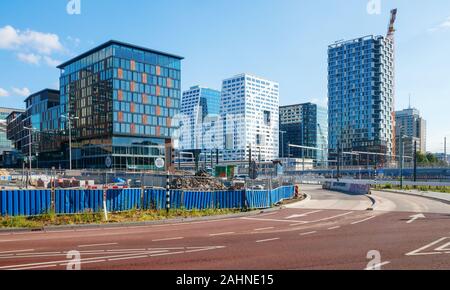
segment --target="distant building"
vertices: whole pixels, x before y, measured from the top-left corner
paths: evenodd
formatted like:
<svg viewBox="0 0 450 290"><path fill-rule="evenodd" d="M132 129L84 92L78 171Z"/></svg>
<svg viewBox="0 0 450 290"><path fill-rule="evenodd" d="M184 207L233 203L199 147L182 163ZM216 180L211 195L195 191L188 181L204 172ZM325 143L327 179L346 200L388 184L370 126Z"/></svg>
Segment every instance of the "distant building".
<svg viewBox="0 0 450 290"><path fill-rule="evenodd" d="M328 159L327 149L328 145L328 124L327 109L312 103L301 104L285 106L280 107L280 151L279 153L281 158L310 158L314 160L316 164L324 164ZM289 144L303 146L317 149L317 150L289 147Z"/></svg>
<svg viewBox="0 0 450 290"><path fill-rule="evenodd" d="M419 110L413 108L409 108L401 111L396 111L396 142L397 146L396 155L400 156L401 151L400 144L403 144L404 148L404 155L413 157L414 153L414 148L415 142L417 145L417 151L419 152L426 153L426 122L420 115ZM401 136L403 136L403 140L399 140Z"/></svg>
<svg viewBox="0 0 450 290"><path fill-rule="evenodd" d="M386 158L381 156L376 160L372 157L370 164L381 164L389 161L391 155L395 153L394 114L394 96L395 92L394 81L394 42L393 37L374 36L369 36L346 41L337 42L329 46L328 51L329 132L329 146L330 154L336 155L338 148L345 152L359 151L385 154ZM364 158L371 155L361 155L362 162ZM356 162L350 159L347 163ZM342 158L350 158L348 155Z"/></svg>
<svg viewBox="0 0 450 290"><path fill-rule="evenodd" d="M181 108L182 121L183 125L180 134L180 148L184 150L200 149L204 150L219 149L219 137L220 133L218 124L220 113L220 103L221 93L220 91L198 86L194 86L183 93Z"/></svg>
<svg viewBox="0 0 450 290"><path fill-rule="evenodd" d="M254 161L272 161L278 158L279 146L279 84L272 81L248 74L241 74L224 80L222 85L221 112L221 122L223 122L223 159L226 161L236 161L249 160L251 150Z"/></svg>
<svg viewBox="0 0 450 290"><path fill-rule="evenodd" d="M4 151L8 151L14 148L14 146L12 142L8 139L7 130L7 122L8 116L14 113L19 113L19 114L23 112L23 110L4 108L0 107L0 156L3 152Z"/></svg>

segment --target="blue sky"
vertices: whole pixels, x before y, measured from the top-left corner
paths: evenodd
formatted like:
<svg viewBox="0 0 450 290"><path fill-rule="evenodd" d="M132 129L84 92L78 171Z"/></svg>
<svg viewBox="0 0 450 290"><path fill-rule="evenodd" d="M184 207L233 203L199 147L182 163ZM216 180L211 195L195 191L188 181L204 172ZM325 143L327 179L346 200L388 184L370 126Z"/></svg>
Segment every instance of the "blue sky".
<svg viewBox="0 0 450 290"><path fill-rule="evenodd" d="M312 101L325 105L327 93L327 46L337 40L348 39L371 34L386 34L390 8L399 8L397 27L397 93L396 108L402 109L407 107L410 93L413 106L419 108L428 122L428 151L443 151L443 138L450 135L450 0L381 0L381 14L369 14L367 8L368 0L129 0L81 0L81 15L69 15L66 10L67 0L10 0L0 2L0 106L22 107L25 95L46 87L57 88L59 72L54 65L110 39L116 39L184 56L182 76L184 89L197 84L219 89L222 79L243 72L253 73L279 82L281 91L281 104L287 104Z"/></svg>

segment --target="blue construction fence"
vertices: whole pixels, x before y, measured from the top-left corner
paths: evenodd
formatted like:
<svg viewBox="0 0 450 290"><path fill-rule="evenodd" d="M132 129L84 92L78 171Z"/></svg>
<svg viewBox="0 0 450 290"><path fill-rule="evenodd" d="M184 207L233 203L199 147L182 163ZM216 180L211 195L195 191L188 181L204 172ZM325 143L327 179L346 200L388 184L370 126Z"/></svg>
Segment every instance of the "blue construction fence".
<svg viewBox="0 0 450 290"><path fill-rule="evenodd" d="M95 190L84 190L42 190L4 190L0 191L1 196L0 203L1 216L36 216L48 213L52 210L54 203L54 210L56 214L72 214L90 212L99 212L103 210L103 201L106 197L106 207L108 212L120 212L134 209L155 210L161 210L166 208L166 190L150 189L121 189ZM294 186L285 186L272 190L213 191L202 192L198 191L170 190L170 209L185 209L189 210L196 209L258 209L269 208L280 201L294 197Z"/></svg>

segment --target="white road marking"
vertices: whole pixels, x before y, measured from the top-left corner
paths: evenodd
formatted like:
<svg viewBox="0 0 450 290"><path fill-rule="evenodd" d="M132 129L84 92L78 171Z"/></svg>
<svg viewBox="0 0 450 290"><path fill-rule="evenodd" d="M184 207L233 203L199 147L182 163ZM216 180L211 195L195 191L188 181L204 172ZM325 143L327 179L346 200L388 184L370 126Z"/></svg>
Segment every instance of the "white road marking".
<svg viewBox="0 0 450 290"><path fill-rule="evenodd" d="M317 233L317 231L310 231L312 232L301 233L300 235L302 236L309 235Z"/></svg>
<svg viewBox="0 0 450 290"><path fill-rule="evenodd" d="M254 229L254 231L262 231L274 229L274 227L265 227L267 228L262 228Z"/></svg>
<svg viewBox="0 0 450 290"><path fill-rule="evenodd" d="M309 212L302 214L294 214L285 218L286 219L291 219L301 217L305 217L312 214L321 212L324 210L318 210L310 212Z"/></svg>
<svg viewBox="0 0 450 290"><path fill-rule="evenodd" d="M152 240L152 242L169 241L174 240L180 240L185 238L183 237L176 237L172 238L168 238L158 239Z"/></svg>
<svg viewBox="0 0 450 290"><path fill-rule="evenodd" d="M338 229L341 227L339 226L335 226L327 229L330 230Z"/></svg>
<svg viewBox="0 0 450 290"><path fill-rule="evenodd" d="M309 221L301 222L292 224L289 226L297 226L303 224L317 223L323 221L325 221L333 219L344 216L354 213L352 212L354 211L350 212L349 212L333 216L325 218L319 219L320 220Z"/></svg>
<svg viewBox="0 0 450 290"><path fill-rule="evenodd" d="M288 220L272 219L255 218L249 217L245 217L240 219L249 220L261 221L270 222L286 222L291 223L294 221ZM298 221L298 223L306 223L308 222Z"/></svg>
<svg viewBox="0 0 450 290"><path fill-rule="evenodd" d="M235 232L223 232L225 233L221 233L209 234L210 237L219 236L228 235L235 234Z"/></svg>
<svg viewBox="0 0 450 290"><path fill-rule="evenodd" d="M428 255L432 255L443 254L443 252L437 252L419 253L422 251L440 243L445 240L449 238L447 237L443 237L443 238L424 246L418 249L413 251L406 254L404 255L409 256Z"/></svg>
<svg viewBox="0 0 450 290"><path fill-rule="evenodd" d="M0 252L0 254L8 254L12 253L12 254L16 253L31 252L36 250L33 249L28 249L24 250L16 250L6 251Z"/></svg>
<svg viewBox="0 0 450 290"><path fill-rule="evenodd" d="M278 240L280 240L280 238L274 238L270 239L260 240L256 241L256 243L261 243L273 241Z"/></svg>
<svg viewBox="0 0 450 290"><path fill-rule="evenodd" d="M62 261L57 261L34 263L16 265L2 266L0 269L10 270L21 269L30 269L50 267L54 267L54 265L61 266L66 266L70 263L66 260L60 260ZM139 253L139 257L145 257L141 254L147 254L145 258L156 256L179 254L192 252L205 251L225 248L222 246L212 246L210 247L199 247L193 250L187 250L176 252L164 252L161 250L152 251L143 253ZM136 259L137 253L132 254L128 253L128 254L117 255L100 257L87 258L81 260L79 264L98 263L105 262L111 259L124 258L128 257L128 259Z"/></svg>
<svg viewBox="0 0 450 290"><path fill-rule="evenodd" d="M391 263L390 261L385 261L387 262L380 263L367 268L364 270L373 270L378 268L381 269L381 267L387 265Z"/></svg>
<svg viewBox="0 0 450 290"><path fill-rule="evenodd" d="M368 221L377 217L378 216L371 216L371 217L358 221L351 223L351 225L354 225L365 222L366 221Z"/></svg>
<svg viewBox="0 0 450 290"><path fill-rule="evenodd" d="M118 243L104 243L102 244L94 244L84 245L80 245L77 247L81 248L94 247L107 246L114 245L118 245Z"/></svg>
<svg viewBox="0 0 450 290"><path fill-rule="evenodd" d="M20 268L11 269L16 271L23 270L40 269L46 268L57 267L56 263L51 265L36 266Z"/></svg>
<svg viewBox="0 0 450 290"><path fill-rule="evenodd" d="M421 214L417 214L409 217L412 218L406 223L409 224L410 224L419 219L423 219L426 218L425 215Z"/></svg>

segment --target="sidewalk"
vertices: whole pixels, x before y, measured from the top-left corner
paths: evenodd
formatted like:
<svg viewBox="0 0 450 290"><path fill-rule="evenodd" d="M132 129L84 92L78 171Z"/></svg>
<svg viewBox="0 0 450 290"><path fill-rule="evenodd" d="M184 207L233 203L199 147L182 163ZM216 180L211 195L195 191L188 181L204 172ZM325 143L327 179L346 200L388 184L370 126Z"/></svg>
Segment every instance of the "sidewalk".
<svg viewBox="0 0 450 290"><path fill-rule="evenodd" d="M444 202L450 204L450 193L430 192L425 192L417 190L404 190L384 189L374 189L374 191L381 191L394 193L411 195L423 197L432 199Z"/></svg>

